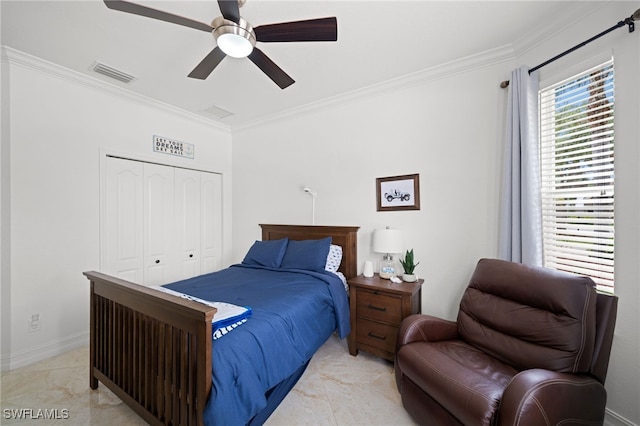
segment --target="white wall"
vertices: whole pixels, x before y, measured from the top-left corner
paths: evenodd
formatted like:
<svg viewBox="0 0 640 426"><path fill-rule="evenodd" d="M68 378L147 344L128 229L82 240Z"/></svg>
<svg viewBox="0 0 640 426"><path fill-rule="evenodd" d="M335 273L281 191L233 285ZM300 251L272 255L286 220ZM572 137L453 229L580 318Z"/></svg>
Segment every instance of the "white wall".
<svg viewBox="0 0 640 426"><path fill-rule="evenodd" d="M3 74L3 81L9 80L10 97L7 106L3 90L3 117L8 106L9 126L6 139L3 119L3 156L10 150L10 187L7 194L3 186L2 219L10 218L10 236L3 227L3 238L11 236L9 253L3 252L3 274L9 268L8 283L3 276L2 289L10 298L10 310L6 313L3 299L3 325L2 342L3 365L14 368L88 342L89 283L81 272L100 269L99 236L101 154L106 152L117 153L134 158L222 173L225 208L223 215L226 230L223 239L223 263L228 263L231 240L230 227L231 189L231 136L229 130L175 109L132 95L108 85L45 63L13 51L8 51L9 75ZM151 152L153 134L195 144L195 160ZM41 331L28 333L28 320L33 313L40 313Z"/></svg>
<svg viewBox="0 0 640 426"><path fill-rule="evenodd" d="M423 290L423 311L452 318L456 316L459 297L478 259L496 255L499 174L501 161L501 130L496 121L497 112L503 109L505 93L497 86L505 65L493 65L470 72L418 83L303 115L287 117L265 124L234 132L234 258L240 260L252 242L260 237L258 223L311 223L311 198L301 190L305 185L316 191L316 225L359 225L359 269L367 258L376 261L381 257L370 250L372 229L390 226L404 231L406 248L413 248L420 264L415 272L426 280ZM376 212L375 178L413 173L420 174L421 211Z"/></svg>
<svg viewBox="0 0 640 426"><path fill-rule="evenodd" d="M461 294L478 259L497 256L497 237L504 114L507 91L498 88L499 82L508 78L510 70L522 64L533 66L590 37L633 13L639 2L613 2L582 20L578 19L564 31L537 42L535 48L523 49L519 58L478 67L465 67L445 78L426 79L419 84L411 82L405 87L330 105L326 108L290 115L234 131L233 258L240 261L252 242L260 237L258 223L311 223L311 199L301 190L305 184L317 192L315 224L359 226L359 270L366 259L379 259L370 249L372 229L388 225L405 231L405 247L414 249L420 263L416 272L424 278L422 312L454 319ZM640 424L640 357L638 304L640 300L640 229L639 125L640 119L640 44L637 32L630 36L625 28L543 70L543 79L587 58L601 57L604 50L616 52L616 292L620 298L617 326L607 383L609 412L606 421L612 424ZM420 173L421 211L376 212L375 177Z"/></svg>
<svg viewBox="0 0 640 426"><path fill-rule="evenodd" d="M10 317L11 309L10 286L3 283L9 282L10 263L8 258L10 243L10 224L8 211L9 199L9 144L4 142L9 140L9 87L8 72L9 67L7 62L0 57L0 360L5 351L5 342L1 336L10 335ZM2 12L2 7L0 7L0 21ZM0 370L2 370L2 362L0 362Z"/></svg>

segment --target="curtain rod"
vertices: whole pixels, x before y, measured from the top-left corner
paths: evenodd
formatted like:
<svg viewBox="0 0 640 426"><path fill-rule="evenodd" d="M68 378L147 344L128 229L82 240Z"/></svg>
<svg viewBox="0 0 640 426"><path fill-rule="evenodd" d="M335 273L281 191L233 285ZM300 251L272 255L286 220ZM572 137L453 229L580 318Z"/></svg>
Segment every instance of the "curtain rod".
<svg viewBox="0 0 640 426"><path fill-rule="evenodd" d="M635 31L635 26L634 21L640 20L640 9L638 9L629 17L619 22L611 27L587 40L582 42L546 61L530 69L529 74L576 50L601 37L618 28L628 25L629 34ZM509 80L505 80L500 83L500 88L507 88L509 85Z"/></svg>

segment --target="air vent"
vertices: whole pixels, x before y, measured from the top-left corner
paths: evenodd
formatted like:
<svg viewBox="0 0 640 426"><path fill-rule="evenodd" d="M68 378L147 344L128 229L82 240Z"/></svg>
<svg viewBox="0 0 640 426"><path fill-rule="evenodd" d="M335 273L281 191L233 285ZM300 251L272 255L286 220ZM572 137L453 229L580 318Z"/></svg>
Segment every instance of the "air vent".
<svg viewBox="0 0 640 426"><path fill-rule="evenodd" d="M135 77L122 71L116 69L107 65L97 62L95 62L90 69L95 72L127 84L136 79Z"/></svg>
<svg viewBox="0 0 640 426"><path fill-rule="evenodd" d="M215 105L213 105L213 106L205 110L202 111L207 114L215 117L219 119L222 119L232 115L234 115L234 113L219 107Z"/></svg>

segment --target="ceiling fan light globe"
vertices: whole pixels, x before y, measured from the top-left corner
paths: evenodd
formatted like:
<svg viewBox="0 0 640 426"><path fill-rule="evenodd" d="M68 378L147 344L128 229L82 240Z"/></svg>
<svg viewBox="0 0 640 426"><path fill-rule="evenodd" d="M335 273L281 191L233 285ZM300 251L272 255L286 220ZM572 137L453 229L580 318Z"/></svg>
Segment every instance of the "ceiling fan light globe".
<svg viewBox="0 0 640 426"><path fill-rule="evenodd" d="M248 56L253 51L253 46L249 40L237 34L229 33L220 35L217 39L217 44L223 52L229 56L237 58L243 58Z"/></svg>
<svg viewBox="0 0 640 426"><path fill-rule="evenodd" d="M213 35L218 46L226 55L237 58L243 58L248 56L252 51L256 41L253 29L248 22L241 18L238 23L224 19L223 17L218 17L211 23L214 28Z"/></svg>

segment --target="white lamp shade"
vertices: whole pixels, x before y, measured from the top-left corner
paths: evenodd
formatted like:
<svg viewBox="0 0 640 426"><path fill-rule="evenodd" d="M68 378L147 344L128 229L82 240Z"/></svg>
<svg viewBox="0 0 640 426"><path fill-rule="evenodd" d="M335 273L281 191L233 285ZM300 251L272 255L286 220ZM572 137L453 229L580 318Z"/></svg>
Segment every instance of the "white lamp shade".
<svg viewBox="0 0 640 426"><path fill-rule="evenodd" d="M402 253L404 250L402 234L401 230L391 229L375 229L373 235L373 251L380 253Z"/></svg>

